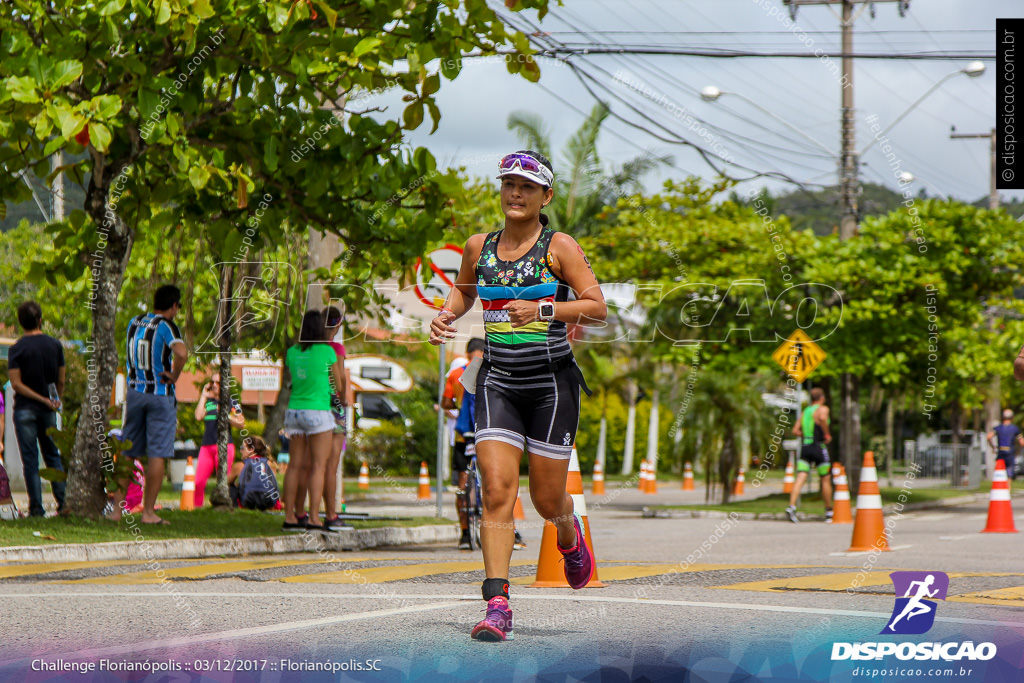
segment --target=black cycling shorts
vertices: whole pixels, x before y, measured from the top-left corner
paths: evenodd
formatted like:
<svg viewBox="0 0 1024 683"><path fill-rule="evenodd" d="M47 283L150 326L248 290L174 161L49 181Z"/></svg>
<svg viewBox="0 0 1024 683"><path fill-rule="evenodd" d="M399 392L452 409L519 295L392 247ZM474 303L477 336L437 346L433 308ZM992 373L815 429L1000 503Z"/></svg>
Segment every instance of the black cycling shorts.
<svg viewBox="0 0 1024 683"><path fill-rule="evenodd" d="M485 365L477 378L476 402L475 406L476 442L495 440L515 446L528 452L550 458L568 460L571 456L579 421L581 384L579 372L574 363L556 372L525 378L502 376L501 371Z"/></svg>
<svg viewBox="0 0 1024 683"><path fill-rule="evenodd" d="M471 456L466 456L466 449L467 443L464 441L456 441L453 448L452 455L452 470L459 473L467 471Z"/></svg>

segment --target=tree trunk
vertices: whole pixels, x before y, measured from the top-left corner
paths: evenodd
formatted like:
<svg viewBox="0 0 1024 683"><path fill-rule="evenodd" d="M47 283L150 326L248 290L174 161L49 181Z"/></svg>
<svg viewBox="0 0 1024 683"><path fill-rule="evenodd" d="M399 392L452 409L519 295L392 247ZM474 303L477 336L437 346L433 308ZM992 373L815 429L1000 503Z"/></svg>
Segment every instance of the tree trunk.
<svg viewBox="0 0 1024 683"><path fill-rule="evenodd" d="M625 441L622 470L620 474L628 476L632 474L633 470L634 444L636 416L637 388L635 380L629 380L628 387L628 409Z"/></svg>
<svg viewBox="0 0 1024 683"><path fill-rule="evenodd" d="M232 394L236 388L231 372L232 312L232 298L234 266L221 264L221 299L218 308L218 332L220 392L218 403L217 428L218 432L217 483L211 498L211 504L215 507L230 507L231 503L227 478L228 444L231 440L231 429L229 415L232 405ZM235 457L241 457L238 452Z"/></svg>
<svg viewBox="0 0 1024 683"><path fill-rule="evenodd" d="M860 452L861 434L859 396L859 377L850 373L842 373L841 378L841 401L842 405L841 416L840 449L839 457L845 464L849 477L850 491L859 491L860 472L863 458Z"/></svg>
<svg viewBox="0 0 1024 683"><path fill-rule="evenodd" d="M648 426L648 436L646 458L655 473L657 472L658 456L659 416L659 406L660 392L656 388L652 393L652 402Z"/></svg>
<svg viewBox="0 0 1024 683"><path fill-rule="evenodd" d="M106 243L105 249L98 249L89 264L97 278L93 283L95 296L88 305L92 308L92 335L85 346L90 355L88 362L88 378L81 412L70 459L66 493L66 506L70 514L94 519L99 518L105 506L104 471L112 471L113 465L109 451L104 445L108 426L107 411L118 365L118 343L115 332L118 295L132 250L134 233L115 211L106 211L113 171L110 167L99 166L90 179L84 207Z"/></svg>
<svg viewBox="0 0 1024 683"><path fill-rule="evenodd" d="M985 402L985 435L1001 423L1001 376L995 373L990 379L987 396ZM994 472L996 454L987 438L983 438L982 441L986 472ZM993 322L990 318L990 327Z"/></svg>
<svg viewBox="0 0 1024 683"><path fill-rule="evenodd" d="M719 460L719 478L723 485L722 500L722 504L727 505L732 494L731 477L735 463L735 439L733 430L727 430L724 437L721 456Z"/></svg>
<svg viewBox="0 0 1024 683"><path fill-rule="evenodd" d="M894 425L896 397L894 396L889 399L886 408L886 467L887 485L893 488L892 469L892 464L895 457L895 444Z"/></svg>

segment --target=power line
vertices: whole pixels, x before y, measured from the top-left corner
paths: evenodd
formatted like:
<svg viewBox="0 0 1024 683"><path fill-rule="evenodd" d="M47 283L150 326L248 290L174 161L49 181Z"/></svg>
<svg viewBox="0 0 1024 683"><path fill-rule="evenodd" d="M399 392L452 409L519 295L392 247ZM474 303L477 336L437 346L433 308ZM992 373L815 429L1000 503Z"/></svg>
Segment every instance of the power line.
<svg viewBox="0 0 1024 683"><path fill-rule="evenodd" d="M994 62L996 58L995 53L983 53L976 51L935 52L925 51L898 53L858 53L826 52L816 53L782 51L768 52L758 52L746 50L704 49L673 48L666 46L632 45L625 44L610 46L599 44L575 43L547 49L551 56L569 55L580 56L610 54L633 54L675 56L686 56L727 59L746 58L789 58L822 60L826 58L841 58L846 57L858 59L942 61L983 61ZM499 50L497 54L515 54L514 49Z"/></svg>

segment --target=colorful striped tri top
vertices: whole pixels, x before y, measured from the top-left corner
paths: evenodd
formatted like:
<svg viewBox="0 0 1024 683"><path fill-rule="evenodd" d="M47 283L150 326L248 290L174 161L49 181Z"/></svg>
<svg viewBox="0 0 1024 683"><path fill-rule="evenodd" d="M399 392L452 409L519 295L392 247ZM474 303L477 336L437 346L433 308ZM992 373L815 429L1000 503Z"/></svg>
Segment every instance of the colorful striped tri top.
<svg viewBox="0 0 1024 683"><path fill-rule="evenodd" d="M507 311L502 308L511 301L517 300L565 302L569 299L570 287L552 273L549 249L555 231L544 226L538 239L531 249L515 262L506 262L497 257L497 247L502 231L487 234L476 268L477 292L484 309L485 334L487 345L484 358L496 367L513 369L518 373L529 373L572 354L567 338L565 323L560 321L535 321L519 328L512 328Z"/></svg>

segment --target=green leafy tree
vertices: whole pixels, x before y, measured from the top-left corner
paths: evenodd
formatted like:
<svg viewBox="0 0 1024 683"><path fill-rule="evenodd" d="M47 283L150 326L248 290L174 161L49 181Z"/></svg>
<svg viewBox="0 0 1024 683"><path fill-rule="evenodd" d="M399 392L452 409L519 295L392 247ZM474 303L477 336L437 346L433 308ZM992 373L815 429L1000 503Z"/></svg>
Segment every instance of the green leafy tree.
<svg viewBox="0 0 1024 683"><path fill-rule="evenodd" d="M464 49L489 54L503 47L528 52L526 36L508 32L487 4L395 1L334 3L272 0L115 0L92 4L60 0L46 4L20 0L0 5L0 164L0 198L15 203L29 199L27 187L16 178L22 170L45 178L54 152L89 153L61 169L71 182L87 187L83 207L72 212L53 241L65 245L53 258L76 278L83 264L90 268L90 321L98 372L86 393L105 401L115 377L117 301L134 247L148 233L166 233L180 227L209 234L221 262L240 261L236 254L284 241L288 231L314 227L341 235L346 244L375 253L352 270L362 276L384 276L415 259L438 233L453 175L439 175L430 152L403 148L403 131L419 127L428 112L436 125L440 114L434 99L443 78L457 77ZM102 508L101 453L96 433L104 431L104 417L80 420L68 481L68 506L74 514L97 516ZM359 94L392 87L405 91L407 104L399 120L370 115ZM534 80L540 75L535 61L510 59L509 69ZM543 16L548 0L516 0L515 9L537 8ZM249 195L272 198L262 216L257 216Z"/></svg>

